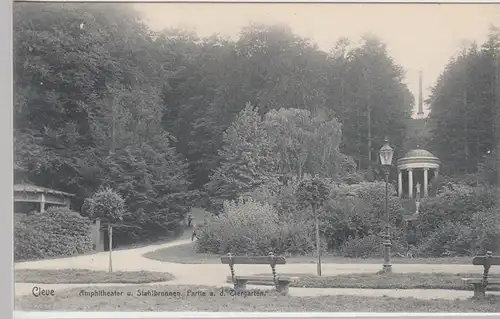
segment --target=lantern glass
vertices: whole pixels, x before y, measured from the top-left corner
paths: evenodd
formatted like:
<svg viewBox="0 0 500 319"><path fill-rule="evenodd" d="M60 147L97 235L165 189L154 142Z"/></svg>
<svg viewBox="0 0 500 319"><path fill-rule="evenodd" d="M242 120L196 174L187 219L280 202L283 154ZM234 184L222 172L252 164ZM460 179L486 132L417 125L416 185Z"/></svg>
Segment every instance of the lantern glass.
<svg viewBox="0 0 500 319"><path fill-rule="evenodd" d="M389 166L392 164L392 160L394 152L392 148L389 145L387 138L386 138L383 146L380 150L379 153L381 164L384 166Z"/></svg>

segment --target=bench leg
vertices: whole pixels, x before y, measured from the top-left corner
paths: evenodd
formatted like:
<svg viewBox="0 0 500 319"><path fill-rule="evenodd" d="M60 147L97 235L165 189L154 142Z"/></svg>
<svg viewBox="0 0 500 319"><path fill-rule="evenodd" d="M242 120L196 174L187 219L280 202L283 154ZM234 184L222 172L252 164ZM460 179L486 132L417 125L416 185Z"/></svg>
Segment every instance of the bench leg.
<svg viewBox="0 0 500 319"><path fill-rule="evenodd" d="M240 291L246 289L246 281L240 280L236 280L234 283L234 290L236 290Z"/></svg>
<svg viewBox="0 0 500 319"><path fill-rule="evenodd" d="M276 287L277 292L281 293L283 295L287 295L289 291L289 283L278 283L278 285Z"/></svg>
<svg viewBox="0 0 500 319"><path fill-rule="evenodd" d="M474 297L477 298L484 297L485 295L485 286L484 288L483 284L474 284Z"/></svg>

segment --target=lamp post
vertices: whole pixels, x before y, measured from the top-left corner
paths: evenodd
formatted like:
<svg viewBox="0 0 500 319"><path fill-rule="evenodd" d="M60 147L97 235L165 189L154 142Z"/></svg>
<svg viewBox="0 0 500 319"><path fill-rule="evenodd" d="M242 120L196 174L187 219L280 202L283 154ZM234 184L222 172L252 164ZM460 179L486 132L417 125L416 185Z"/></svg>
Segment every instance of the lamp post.
<svg viewBox="0 0 500 319"><path fill-rule="evenodd" d="M388 179L394 151L389 145L388 139L386 137L383 145L379 152L380 160L382 165L384 169L385 179L385 202L386 224L386 230L384 243L384 262L382 271L386 273L390 273L392 271L392 267L390 259L391 242L390 227L390 218L388 206Z"/></svg>

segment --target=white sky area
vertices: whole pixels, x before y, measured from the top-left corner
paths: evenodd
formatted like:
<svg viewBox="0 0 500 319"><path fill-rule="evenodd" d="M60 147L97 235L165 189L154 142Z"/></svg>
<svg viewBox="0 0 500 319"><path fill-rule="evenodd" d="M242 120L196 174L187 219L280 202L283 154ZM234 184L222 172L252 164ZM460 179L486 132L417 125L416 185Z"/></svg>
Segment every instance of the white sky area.
<svg viewBox="0 0 500 319"><path fill-rule="evenodd" d="M418 106L418 78L419 70L423 71L423 89L424 99L428 96L430 87L434 85L449 59L457 53L465 43L476 41L481 44L485 40L491 23L500 26L500 4L409 4L313 3L309 4L291 3L135 3L134 8L143 14L144 22L151 28L158 31L168 27L183 27L194 31L201 37L209 36L215 33L225 36L235 37L243 27L251 23L284 24L290 26L295 34L309 38L318 44L322 50L330 51L339 37L345 37L358 42L363 34L370 33L376 35L386 43L389 53L406 71L406 82L415 97Z"/></svg>

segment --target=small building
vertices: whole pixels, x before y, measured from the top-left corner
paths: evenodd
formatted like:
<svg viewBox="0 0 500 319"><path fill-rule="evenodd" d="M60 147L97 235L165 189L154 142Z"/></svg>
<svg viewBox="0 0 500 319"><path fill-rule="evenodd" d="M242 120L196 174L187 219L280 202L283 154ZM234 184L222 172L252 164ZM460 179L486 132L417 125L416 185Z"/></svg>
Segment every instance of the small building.
<svg viewBox="0 0 500 319"><path fill-rule="evenodd" d="M28 213L34 211L38 211L43 214L47 208L51 206L57 206L70 207L71 199L76 195L68 193L44 187L42 187L30 184L18 184L14 186L14 213ZM106 232L101 229L101 224L99 220L95 220L92 226L92 237L95 251L105 251L106 239Z"/></svg>
<svg viewBox="0 0 500 319"><path fill-rule="evenodd" d="M429 151L422 149L413 149L405 154L405 156L397 161L398 177L398 195L404 199L403 204L407 212L411 215L405 217L405 221L411 221L416 219L418 215L420 200L421 197L428 197L430 185L433 179L437 177L439 173L440 164L440 160Z"/></svg>
<svg viewBox="0 0 500 319"><path fill-rule="evenodd" d="M52 189L29 184L18 184L14 186L14 213L25 213L36 210L42 213L50 206L61 206L70 207L71 199L76 195Z"/></svg>
<svg viewBox="0 0 500 319"><path fill-rule="evenodd" d="M428 196L430 182L439 175L440 160L429 151L422 149L414 149L405 154L405 156L397 161L398 177L398 195L403 198L413 199L416 193L421 193L423 198ZM416 190L416 185L420 185L420 190Z"/></svg>

